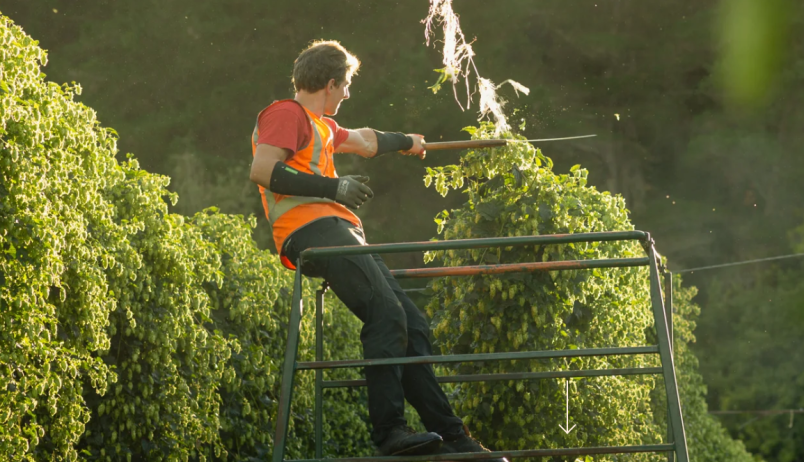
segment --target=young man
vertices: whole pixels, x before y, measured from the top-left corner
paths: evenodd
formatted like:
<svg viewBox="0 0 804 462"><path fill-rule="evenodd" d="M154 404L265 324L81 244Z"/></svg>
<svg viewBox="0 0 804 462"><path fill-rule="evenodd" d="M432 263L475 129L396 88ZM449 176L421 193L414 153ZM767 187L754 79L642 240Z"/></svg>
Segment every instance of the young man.
<svg viewBox="0 0 804 462"><path fill-rule="evenodd" d="M351 212L374 196L365 176L337 176L332 154L346 152L368 157L395 151L424 158L425 152L422 135L382 132L370 129L346 130L326 116L335 116L342 101L349 98L349 86L360 65L359 61L336 41L315 42L300 54L294 63L293 78L296 94L294 99L275 102L260 113L252 138L253 158L250 179L258 184L267 217L272 226L276 247L285 266L294 270L300 253L307 248L366 244L360 219ZM381 455L426 454L488 451L469 435L460 419L455 416L429 365L366 367L370 418L373 426L372 439ZM405 294L378 254L332 258L305 263L303 273L308 276L324 278L338 297L364 324L360 334L365 359L432 355L428 325L423 315ZM405 398L417 410L428 432L415 434L407 425L404 416Z"/></svg>

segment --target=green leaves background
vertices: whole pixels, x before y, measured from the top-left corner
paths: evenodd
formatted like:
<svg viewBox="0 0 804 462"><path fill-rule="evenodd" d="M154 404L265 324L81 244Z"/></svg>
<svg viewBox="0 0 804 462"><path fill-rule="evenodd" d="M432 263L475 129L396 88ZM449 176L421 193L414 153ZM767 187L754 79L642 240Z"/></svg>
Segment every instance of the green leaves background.
<svg viewBox="0 0 804 462"><path fill-rule="evenodd" d="M274 255L258 249L250 236L256 220L205 210L188 219L168 212L168 202L178 198L166 189L170 178L142 171L133 156L122 162L116 161L116 133L101 126L92 110L72 100L80 88L46 83L39 69L47 57L31 38L2 16L2 122L0 220L0 436L0 457L4 460L196 460L265 458L271 451L278 386L277 379L284 349L291 273L284 270ZM335 391L326 395L328 425L337 441L327 443L327 455L352 454L368 447L363 397L359 392ZM290 456L311 455L312 415L312 375L300 374L288 451ZM328 346L342 358L360 356L356 319L331 298L326 315ZM301 357L312 358L312 315L304 319ZM312 307L315 282L305 281L305 302Z"/></svg>

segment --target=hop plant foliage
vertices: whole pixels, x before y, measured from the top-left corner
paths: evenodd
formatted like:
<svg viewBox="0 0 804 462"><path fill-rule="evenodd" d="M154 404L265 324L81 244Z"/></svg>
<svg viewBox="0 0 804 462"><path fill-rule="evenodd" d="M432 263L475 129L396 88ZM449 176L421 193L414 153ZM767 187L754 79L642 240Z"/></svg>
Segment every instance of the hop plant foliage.
<svg viewBox="0 0 804 462"><path fill-rule="evenodd" d="M437 341L444 353L493 352L639 346L648 344L645 333L652 325L646 268L620 268L457 278L434 281L431 286L436 295L428 307ZM565 176L552 173L552 162L527 143L509 143L507 147L467 152L459 165L429 170L425 183L432 183L441 194L463 187L469 198L463 208L438 215L439 230L447 239L625 230L633 230L623 198L586 186L587 171L576 166ZM565 423L564 380L494 382L461 384L455 391L455 410L483 441L497 449L517 449L654 443L661 440L661 428L655 423L649 400L656 381L650 376L579 379L570 381L570 412L576 429L567 436L558 426ZM631 242L608 242L440 252L428 255L448 266L566 260L637 257L645 255L639 244ZM524 361L457 366L448 373L477 373L641 367L657 365L655 357L575 358L557 361ZM495 131L489 123L469 130L476 139L490 138ZM659 456L644 455L641 460L659 460Z"/></svg>
<svg viewBox="0 0 804 462"><path fill-rule="evenodd" d="M434 295L428 306L436 342L444 354L639 346L657 343L651 310L647 267L488 275L434 280L429 287ZM566 420L564 380L505 381L461 384L452 390L456 411L482 441L499 450L662 443L666 430L666 402L661 377L650 376L577 378L569 381L570 426L578 424L569 435L559 428ZM445 239L633 230L623 197L587 186L587 171L575 165L567 175L552 172L552 161L528 143L509 143L506 147L465 152L459 164L429 169L424 183L445 196L450 190L462 188L469 198L462 208L439 214L435 220ZM739 443L729 439L722 427L707 414L701 377L697 372L697 361L688 348L697 308L689 302L694 291L680 288L680 278L676 278L680 295L677 315L676 363L691 459L698 461L752 460ZM638 242L606 242L459 251L431 252L426 261L440 260L445 266L637 257L646 255ZM516 361L458 365L441 371L450 374L647 367L659 366L656 356L581 358L545 361ZM584 460L666 460L660 453L625 456L588 457ZM490 124L466 128L475 139L489 139L495 134Z"/></svg>
<svg viewBox="0 0 804 462"><path fill-rule="evenodd" d="M47 57L34 41L7 18L0 16L0 103L2 119L0 123L0 421L0 460L244 460L270 457L287 323L292 274L282 268L275 256L257 248L250 236L256 220L224 215L211 208L190 218L168 213L167 202L179 199L166 190L170 178L145 172L131 155L120 163L116 158L116 132L100 125L93 110L73 100L81 87L46 83L40 69ZM325 393L326 455L363 454L369 449L364 394L342 390ZM287 454L292 457L312 456L312 374L299 374ZM358 322L346 309L330 299L326 316L328 358L359 357ZM312 315L304 317L300 357L313 358ZM311 307L317 282L305 281L304 301Z"/></svg>

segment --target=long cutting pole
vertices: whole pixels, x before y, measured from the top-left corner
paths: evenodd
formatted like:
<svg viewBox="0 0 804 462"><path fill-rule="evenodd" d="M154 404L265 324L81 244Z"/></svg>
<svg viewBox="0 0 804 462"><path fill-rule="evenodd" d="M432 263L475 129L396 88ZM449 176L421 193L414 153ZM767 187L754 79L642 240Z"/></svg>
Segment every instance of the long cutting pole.
<svg viewBox="0 0 804 462"><path fill-rule="evenodd" d="M502 139L474 140L438 142L426 142L424 148L429 151L436 150L461 149L482 148L487 148L503 146L510 143L523 142L535 143L538 142L546 142L572 140L596 137L596 134L588 135L557 138L538 139L526 140Z"/></svg>

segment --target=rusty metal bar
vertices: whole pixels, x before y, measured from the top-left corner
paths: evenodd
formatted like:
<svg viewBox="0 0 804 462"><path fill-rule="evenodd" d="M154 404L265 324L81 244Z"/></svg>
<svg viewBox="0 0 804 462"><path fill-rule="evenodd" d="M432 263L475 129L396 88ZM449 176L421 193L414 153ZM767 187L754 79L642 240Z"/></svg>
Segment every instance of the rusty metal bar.
<svg viewBox="0 0 804 462"><path fill-rule="evenodd" d="M514 264L482 265L451 267L424 268L392 270L391 273L396 279L427 278L450 276L465 276L485 274L499 274L515 272L525 272L563 270L647 266L650 260L646 257L641 258L582 260L518 263Z"/></svg>
<svg viewBox="0 0 804 462"><path fill-rule="evenodd" d="M617 232L602 232L506 237L449 240L443 241L430 241L402 243L383 244L312 248L303 251L300 256L304 261L315 258L353 255L412 252L434 250L450 250L493 247L533 245L551 245L582 242L596 242L634 240L644 240L648 237L648 233L641 231L619 231Z"/></svg>
<svg viewBox="0 0 804 462"><path fill-rule="evenodd" d="M440 376L436 378L439 383L456 383L509 380L524 380L554 378L567 378L613 376L648 375L662 373L662 368L658 367L648 368L609 369L593 370L557 371L513 373L481 374L475 374L448 376ZM361 387L366 385L366 379L323 381L323 388Z"/></svg>
<svg viewBox="0 0 804 462"><path fill-rule="evenodd" d="M556 350L494 353L450 355L448 356L440 355L394 358L351 360L304 362L297 362L296 370L306 370L378 366L414 364L436 364L493 360L515 360L578 357L624 355L655 354L659 352L658 346L654 346L604 348L576 350Z"/></svg>
<svg viewBox="0 0 804 462"><path fill-rule="evenodd" d="M654 445L620 446L573 448L547 449L517 450L513 451L499 451L479 453L440 454L436 455L368 457L344 458L336 459L340 462L439 462L471 460L482 460L500 458L504 457L510 458L562 456L571 456L605 454L621 454L675 451L674 444L657 444ZM286 462L332 462L333 459L299 459Z"/></svg>

